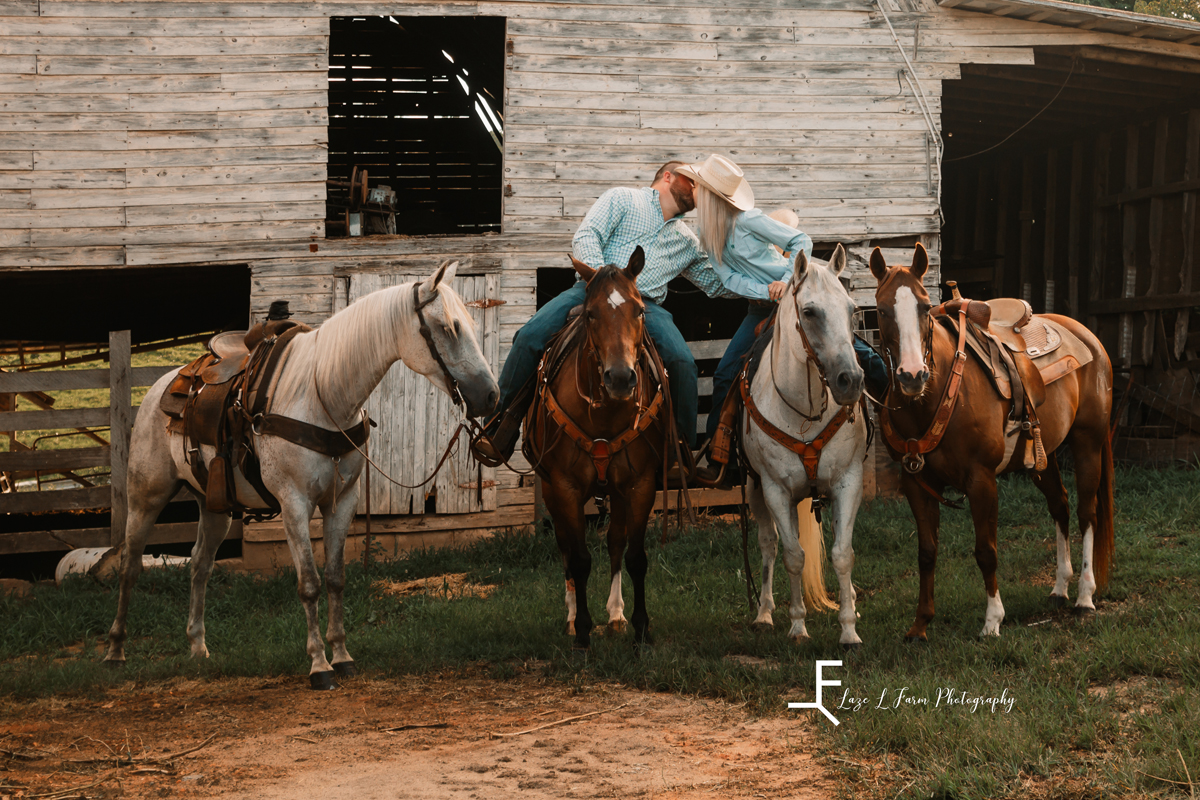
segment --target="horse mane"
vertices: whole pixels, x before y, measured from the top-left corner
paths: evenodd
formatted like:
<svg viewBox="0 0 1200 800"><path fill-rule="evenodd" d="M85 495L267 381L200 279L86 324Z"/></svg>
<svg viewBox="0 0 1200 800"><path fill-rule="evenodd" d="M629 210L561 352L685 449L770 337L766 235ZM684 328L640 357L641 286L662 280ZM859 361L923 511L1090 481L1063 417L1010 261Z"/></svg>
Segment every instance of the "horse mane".
<svg viewBox="0 0 1200 800"><path fill-rule="evenodd" d="M400 335L407 321L415 316L413 305L414 280L406 283L381 289L360 298L332 316L314 331L297 337L280 373L274 394L278 401L307 395L314 381L322 388L322 399L333 409L341 403L334 387L341 384L343 375L383 372L401 356ZM468 336L474 336L474 321L464 302L448 283L442 283L438 289L447 323L446 336L458 337L454 323L459 322Z"/></svg>

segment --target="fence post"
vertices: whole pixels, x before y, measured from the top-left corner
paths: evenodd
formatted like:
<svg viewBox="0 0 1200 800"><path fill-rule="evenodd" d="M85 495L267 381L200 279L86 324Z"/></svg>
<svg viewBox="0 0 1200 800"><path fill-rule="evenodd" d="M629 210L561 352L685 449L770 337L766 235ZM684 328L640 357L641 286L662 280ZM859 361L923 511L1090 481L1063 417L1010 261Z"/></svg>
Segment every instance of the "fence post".
<svg viewBox="0 0 1200 800"><path fill-rule="evenodd" d="M119 548L124 540L128 506L127 471L132 420L130 374L131 368L131 338L129 330L109 332L110 413L111 515L110 546Z"/></svg>

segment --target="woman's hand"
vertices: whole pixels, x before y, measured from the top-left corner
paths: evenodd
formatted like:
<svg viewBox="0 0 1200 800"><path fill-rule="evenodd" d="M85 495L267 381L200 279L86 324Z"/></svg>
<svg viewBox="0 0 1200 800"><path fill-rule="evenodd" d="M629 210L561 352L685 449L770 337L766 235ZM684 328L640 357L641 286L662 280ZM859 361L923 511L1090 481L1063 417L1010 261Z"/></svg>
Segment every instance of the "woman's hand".
<svg viewBox="0 0 1200 800"><path fill-rule="evenodd" d="M776 281L768 284L768 289L769 299L772 301L779 301L783 296L787 287L787 283L783 281Z"/></svg>

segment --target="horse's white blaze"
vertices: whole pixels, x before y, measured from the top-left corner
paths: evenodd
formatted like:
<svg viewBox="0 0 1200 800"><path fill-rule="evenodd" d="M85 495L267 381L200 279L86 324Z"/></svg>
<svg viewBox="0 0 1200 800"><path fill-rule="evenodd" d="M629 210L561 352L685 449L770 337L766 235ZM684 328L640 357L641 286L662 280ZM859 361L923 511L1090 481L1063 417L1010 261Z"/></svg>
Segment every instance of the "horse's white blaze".
<svg viewBox="0 0 1200 800"><path fill-rule="evenodd" d="M915 375L926 370L921 344L920 331L920 322L917 312L917 300L910 287L902 286L895 293L895 311L900 343L900 370L911 375Z"/></svg>
<svg viewBox="0 0 1200 800"><path fill-rule="evenodd" d="M1000 624L1004 617L1004 610L998 589L994 597L988 597L985 618L985 624L980 636L1000 636Z"/></svg>
<svg viewBox="0 0 1200 800"><path fill-rule="evenodd" d="M1096 588L1093 564L1094 546L1094 533L1090 524L1083 535L1082 562L1081 571L1078 586L1077 608L1095 608L1092 598Z"/></svg>
<svg viewBox="0 0 1200 800"><path fill-rule="evenodd" d="M611 307L615 309L619 308L622 304L626 302L626 298L614 287L607 299L607 300Z"/></svg>
<svg viewBox="0 0 1200 800"><path fill-rule="evenodd" d="M607 604L607 609L610 623L615 622L626 622L625 618L623 614L624 603L622 593L622 573L618 572L612 577L609 597Z"/></svg>
<svg viewBox="0 0 1200 800"><path fill-rule="evenodd" d="M1052 595L1065 598L1068 593L1068 586L1073 574L1069 540L1066 533L1056 522L1057 556L1057 569L1056 580Z"/></svg>

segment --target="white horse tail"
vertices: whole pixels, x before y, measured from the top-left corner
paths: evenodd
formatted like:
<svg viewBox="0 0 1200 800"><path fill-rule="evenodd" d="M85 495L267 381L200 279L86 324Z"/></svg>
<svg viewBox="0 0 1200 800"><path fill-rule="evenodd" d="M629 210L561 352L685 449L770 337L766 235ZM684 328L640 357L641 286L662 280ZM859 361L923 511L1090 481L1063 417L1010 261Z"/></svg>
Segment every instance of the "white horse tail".
<svg viewBox="0 0 1200 800"><path fill-rule="evenodd" d="M840 606L830 598L827 591L824 576L827 557L821 526L816 520L811 508L812 499L807 499L798 504L798 540L805 556L802 577L803 588L806 608L810 611L818 611L836 609Z"/></svg>

